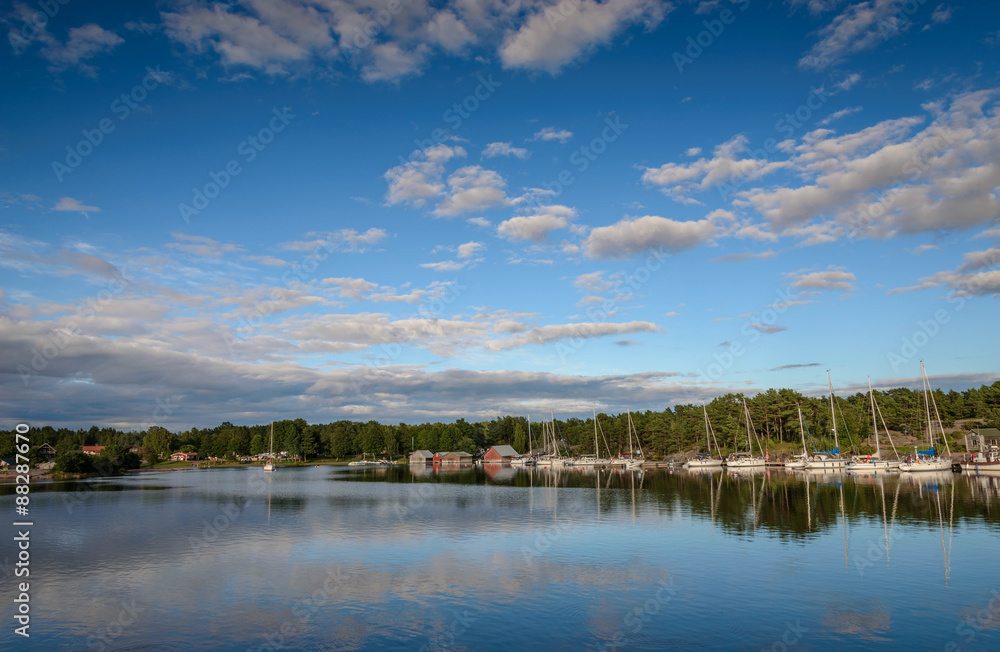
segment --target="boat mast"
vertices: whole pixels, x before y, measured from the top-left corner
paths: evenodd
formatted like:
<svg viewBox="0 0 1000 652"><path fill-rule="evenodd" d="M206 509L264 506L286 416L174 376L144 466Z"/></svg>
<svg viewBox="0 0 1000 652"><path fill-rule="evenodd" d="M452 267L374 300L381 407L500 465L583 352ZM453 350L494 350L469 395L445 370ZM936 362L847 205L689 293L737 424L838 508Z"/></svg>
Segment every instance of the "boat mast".
<svg viewBox="0 0 1000 652"><path fill-rule="evenodd" d="M711 458L711 443L709 433L709 421L707 413L707 409L705 405L703 405L703 411L705 420L706 432L706 441L708 453Z"/></svg>
<svg viewBox="0 0 1000 652"><path fill-rule="evenodd" d="M881 459L877 428L876 413L873 392L870 380L870 376L868 376L869 391L872 413L874 434L876 446L876 457Z"/></svg>
<svg viewBox="0 0 1000 652"><path fill-rule="evenodd" d="M930 403L928 399L928 383L922 359L920 362L922 374L922 383L925 402L926 419L928 435L929 446L932 450L934 448L933 441L933 434L930 415ZM919 451L917 456L919 460Z"/></svg>
<svg viewBox="0 0 1000 652"><path fill-rule="evenodd" d="M805 432L804 422L799 404L797 402L797 408L800 425L800 433L802 441L803 449L803 458L805 459L808 455L804 436Z"/></svg>
<svg viewBox="0 0 1000 652"><path fill-rule="evenodd" d="M830 378L830 371L827 370L830 393L831 416L833 421L833 432L835 440L835 449L837 454L839 455L839 439L836 422L836 415L834 409L834 397L832 387L832 381Z"/></svg>
<svg viewBox="0 0 1000 652"><path fill-rule="evenodd" d="M594 423L595 451L595 462L599 457L598 438L598 434L596 414L596 404L592 404L593 415Z"/></svg>
<svg viewBox="0 0 1000 652"><path fill-rule="evenodd" d="M948 443L940 416L933 393L931 390L930 394L931 400L934 406L934 410L937 421L941 429L942 435L942 439L945 445L946 451L950 459L951 454L950 447ZM921 361L922 372L926 379L926 372ZM929 379L927 379L927 385L929 388Z"/></svg>
<svg viewBox="0 0 1000 652"><path fill-rule="evenodd" d="M752 450L752 445L750 437L750 419L747 404L744 396L743 402L745 414L748 443L748 455L753 455Z"/></svg>

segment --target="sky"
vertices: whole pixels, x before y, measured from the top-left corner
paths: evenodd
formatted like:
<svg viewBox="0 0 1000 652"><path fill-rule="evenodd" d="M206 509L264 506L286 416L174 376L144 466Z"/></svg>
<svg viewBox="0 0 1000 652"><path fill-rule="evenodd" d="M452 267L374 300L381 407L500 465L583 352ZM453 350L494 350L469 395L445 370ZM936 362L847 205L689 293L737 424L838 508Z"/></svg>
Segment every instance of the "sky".
<svg viewBox="0 0 1000 652"><path fill-rule="evenodd" d="M812 395L844 395L875 388L921 387L921 359L933 387L958 391L1000 379L996 331L1000 309L1000 9L993 2L762 0L292 0L117 2L30 0L0 4L7 42L0 47L0 408L8 423L179 429L300 417L312 422L374 419L385 423L490 419L503 414L568 417L699 404L721 394L787 387Z"/></svg>

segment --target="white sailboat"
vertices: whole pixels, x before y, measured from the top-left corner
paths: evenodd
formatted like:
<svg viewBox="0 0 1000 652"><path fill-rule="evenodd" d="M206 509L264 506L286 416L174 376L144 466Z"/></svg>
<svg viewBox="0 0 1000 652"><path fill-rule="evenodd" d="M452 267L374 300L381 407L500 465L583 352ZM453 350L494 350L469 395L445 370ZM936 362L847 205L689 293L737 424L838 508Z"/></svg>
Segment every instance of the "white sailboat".
<svg viewBox="0 0 1000 652"><path fill-rule="evenodd" d="M900 463L896 462L894 467L891 461L881 459L881 451L878 436L878 430L876 416L877 410L875 404L873 392L869 376L868 380L870 400L873 420L873 431L875 440L876 450L875 454L866 459L858 457L850 464L846 467L849 472L856 472L887 471L893 468L898 468Z"/></svg>
<svg viewBox="0 0 1000 652"><path fill-rule="evenodd" d="M630 416L630 412L627 408L627 422L629 442L629 454L627 458L621 456L618 463L623 463L626 469L637 469L642 467L645 461L644 456L641 450L641 446L638 442L638 435L636 430L635 435L636 442L633 445L632 436L635 428ZM636 456L636 447L638 447L639 456Z"/></svg>
<svg viewBox="0 0 1000 652"><path fill-rule="evenodd" d="M834 396L829 371L827 370L830 393L831 416L833 424L833 431L835 443L835 448L833 451L817 452L815 456L806 463L805 469L811 471L839 471L844 470L850 460L839 456L839 440L834 402Z"/></svg>
<svg viewBox="0 0 1000 652"><path fill-rule="evenodd" d="M269 452L268 458L263 467L264 472L273 472L275 469L273 454L273 420L271 424Z"/></svg>
<svg viewBox="0 0 1000 652"><path fill-rule="evenodd" d="M593 455L584 455L575 460L575 465L584 467L607 466L611 464L612 460L608 458L601 458L599 453L598 430L599 425L596 415L596 406L593 406L594 433L595 443L595 451Z"/></svg>
<svg viewBox="0 0 1000 652"><path fill-rule="evenodd" d="M792 469L804 469L808 463L809 459L805 439L805 428L800 406L797 404L798 417L800 426L800 432L802 440L803 452L797 457L799 458L784 464L785 468Z"/></svg>
<svg viewBox="0 0 1000 652"><path fill-rule="evenodd" d="M951 470L951 461L934 455L934 445L933 424L930 414L930 406L933 402L937 422L941 428L941 435L950 459L950 449L943 429L933 393L929 391L929 381L922 360L920 361L921 366L929 445L929 450L922 453L915 446L915 459L911 462L900 464L899 469L905 472L942 472Z"/></svg>
<svg viewBox="0 0 1000 652"><path fill-rule="evenodd" d="M716 439L716 448L720 454L720 458L711 458L711 443L710 436L714 437L707 412L707 407L703 404L703 411L706 429L706 437L707 449L709 453L708 456L700 456L685 463L683 468L692 469L717 469L722 467L726 463L721 457L721 452Z"/></svg>
<svg viewBox="0 0 1000 652"><path fill-rule="evenodd" d="M752 451L751 432L756 440L756 434L753 428L745 398L744 397L743 403L746 422L748 445L748 453L735 453L726 463L727 469L745 469L762 468L766 467L766 461L764 457L754 456Z"/></svg>

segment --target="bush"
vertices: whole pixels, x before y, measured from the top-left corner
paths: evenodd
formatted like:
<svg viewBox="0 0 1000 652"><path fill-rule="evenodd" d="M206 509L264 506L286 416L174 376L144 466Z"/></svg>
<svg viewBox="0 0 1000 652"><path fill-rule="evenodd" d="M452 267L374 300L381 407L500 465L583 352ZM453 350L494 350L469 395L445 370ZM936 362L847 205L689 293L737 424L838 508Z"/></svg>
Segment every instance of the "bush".
<svg viewBox="0 0 1000 652"><path fill-rule="evenodd" d="M70 452L58 456L55 461L54 471L66 473L91 473L94 468L92 456L86 454L81 452Z"/></svg>

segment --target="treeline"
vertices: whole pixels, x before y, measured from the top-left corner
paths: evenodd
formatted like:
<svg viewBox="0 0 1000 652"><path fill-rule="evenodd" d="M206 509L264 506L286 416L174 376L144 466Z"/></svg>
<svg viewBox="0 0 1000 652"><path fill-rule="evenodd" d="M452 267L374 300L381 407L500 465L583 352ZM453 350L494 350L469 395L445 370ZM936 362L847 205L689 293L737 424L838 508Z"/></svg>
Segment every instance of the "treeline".
<svg viewBox="0 0 1000 652"><path fill-rule="evenodd" d="M495 444L510 444L520 452L540 447L541 425L522 416L499 416L491 421L386 425L371 420L365 423L346 420L312 425L301 419L274 421L274 449L299 459L322 458L347 458L363 454L395 458L417 449L436 451L463 450L474 454ZM47 441L61 454L92 445L138 448L140 457L154 463L177 451L196 452L201 459L212 457L234 459L268 451L271 424L244 426L225 422L214 428L189 430L175 433L158 426L138 433L94 426L87 430L54 429L48 426L32 429L33 457L38 445ZM789 389L769 390L750 398L738 393L717 397L706 406L715 435L725 452L746 451L747 433L743 411L744 398L757 436L770 445L801 442L797 407L801 407L810 445L822 450L833 447L833 425L829 398L811 398ZM701 405L685 405L630 415L644 451L655 457L705 447L705 423ZM1000 382L960 392L933 392L944 428L952 428L959 420L970 420L987 427L1000 427ZM901 388L875 392L874 396L888 429L898 433L924 438L926 431L926 411L922 392ZM863 443L873 430L868 394L862 393L834 399L841 449L865 450ZM572 418L554 421L561 452L594 453L594 420ZM627 413L598 415L598 440L602 455L609 449L615 454L628 448ZM14 458L14 431L0 435L0 458Z"/></svg>

